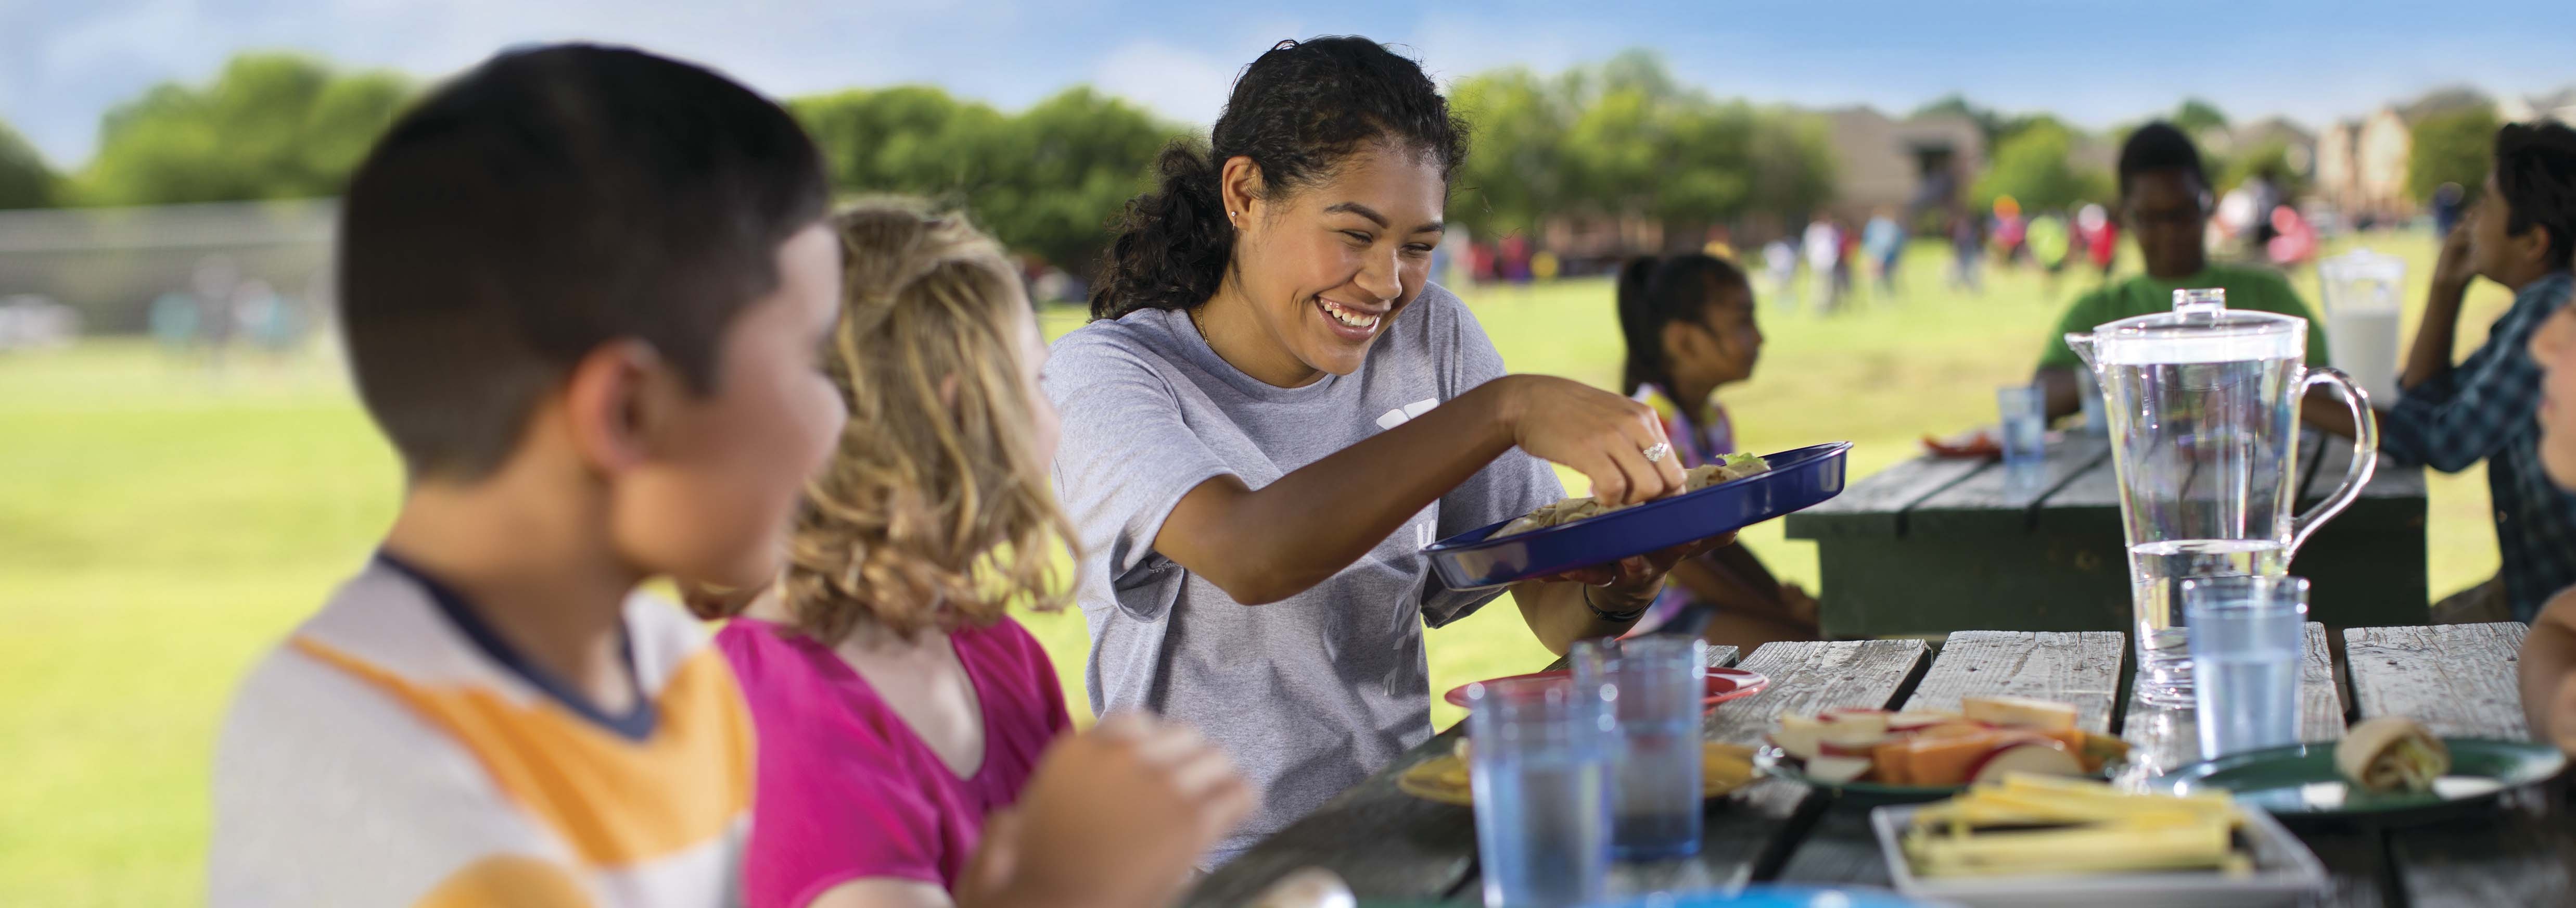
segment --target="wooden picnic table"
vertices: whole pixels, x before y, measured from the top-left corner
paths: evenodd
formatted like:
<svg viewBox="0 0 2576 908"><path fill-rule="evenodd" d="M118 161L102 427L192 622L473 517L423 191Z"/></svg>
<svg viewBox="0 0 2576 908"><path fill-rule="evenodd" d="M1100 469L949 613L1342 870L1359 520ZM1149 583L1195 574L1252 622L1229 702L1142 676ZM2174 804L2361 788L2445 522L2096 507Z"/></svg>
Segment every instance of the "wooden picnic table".
<svg viewBox="0 0 2576 908"><path fill-rule="evenodd" d="M2087 729L2124 736L2133 746L2133 763L2123 779L2142 782L2198 758L2191 712L2131 705L2120 693L2131 650L2123 633L1963 631L1936 645L1912 639L1768 644L1742 660L1740 667L1764 673L1773 684L1759 695L1719 705L1704 720L1708 740L1758 744L1783 713L1811 714L1832 706L1948 709L1968 695L2018 694L2073 702ZM2566 905L2576 902L2576 839L2561 784L2507 794L2496 809L2427 826L2348 825L2296 830L2331 872L2333 889L2304 903L2316 906ZM1192 894L1186 905L1235 908L1291 869L1318 865L1342 876L1365 903L1472 904L1481 898L1472 810L1404 796L1393 782L1406 767L1451 751L1463 727L1451 728L1212 874ZM2339 654L2324 626L2309 624L2302 687L2304 737L2317 742L2339 739L2349 718L2406 714L2446 735L2527 739L2515 685L2515 663L2525 627L2505 624L2350 629ZM1703 848L1690 858L1613 865L1612 890L1621 895L1736 887L1760 880L1888 887L1887 869L1864 810L1791 782L1766 778L1708 805ZM1734 663L1734 648L1712 647L1712 665Z"/></svg>
<svg viewBox="0 0 2576 908"><path fill-rule="evenodd" d="M2129 629L2131 595L2118 493L2108 438L2071 433L2050 446L2041 469L2018 476L1993 460L1923 457L1905 461L1854 483L1836 498L1784 518L1786 536L1817 542L1822 630L1834 639L1939 634L1957 630L2104 631ZM2426 496L2423 473L2382 459L2362 495L2303 545L2289 572L2312 580L2312 617L2332 627L2420 624L2428 619L2425 534ZM2299 444L2300 510L2320 500L2341 482L2351 458L2350 441L2307 432Z"/></svg>

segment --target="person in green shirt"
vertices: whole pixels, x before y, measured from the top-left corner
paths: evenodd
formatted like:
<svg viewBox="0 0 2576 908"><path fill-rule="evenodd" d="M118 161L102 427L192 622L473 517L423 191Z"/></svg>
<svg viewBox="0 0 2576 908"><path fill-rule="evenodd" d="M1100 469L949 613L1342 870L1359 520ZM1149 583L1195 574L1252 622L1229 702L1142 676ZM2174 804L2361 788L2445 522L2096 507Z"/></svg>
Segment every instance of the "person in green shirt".
<svg viewBox="0 0 2576 908"><path fill-rule="evenodd" d="M2147 273L2106 284L2076 299L2047 341L2033 380L2043 391L2051 420L2079 411L2078 356L2062 341L2063 334L2089 332L2098 326L2124 318L2171 311L2173 291L2188 288L2224 288L2228 308L2296 315L2310 320L2305 361L2312 366L2327 364L2324 326L2280 273L2262 268L2209 262L2204 240L2214 196L2195 145L2181 130L2160 120L2137 129L2124 143L2117 167L2122 214L2143 257Z"/></svg>

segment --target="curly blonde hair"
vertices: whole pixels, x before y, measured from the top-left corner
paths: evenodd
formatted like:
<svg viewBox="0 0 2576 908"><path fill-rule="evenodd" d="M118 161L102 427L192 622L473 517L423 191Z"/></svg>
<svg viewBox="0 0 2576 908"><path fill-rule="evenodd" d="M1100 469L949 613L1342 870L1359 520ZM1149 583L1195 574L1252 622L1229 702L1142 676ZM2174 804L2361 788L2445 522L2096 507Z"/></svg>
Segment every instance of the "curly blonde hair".
<svg viewBox="0 0 2576 908"><path fill-rule="evenodd" d="M1058 581L1056 555L1074 535L1049 486L1047 467L1032 438L1033 405L1022 378L1021 321L1035 314L1002 247L958 214L938 212L916 199L884 198L859 201L834 221L844 244L844 305L825 368L844 398L850 415L831 462L807 486L792 538L784 592L795 631L834 645L868 622L910 638L927 629L991 624L1015 601L1046 611L1064 607L1071 591Z"/></svg>

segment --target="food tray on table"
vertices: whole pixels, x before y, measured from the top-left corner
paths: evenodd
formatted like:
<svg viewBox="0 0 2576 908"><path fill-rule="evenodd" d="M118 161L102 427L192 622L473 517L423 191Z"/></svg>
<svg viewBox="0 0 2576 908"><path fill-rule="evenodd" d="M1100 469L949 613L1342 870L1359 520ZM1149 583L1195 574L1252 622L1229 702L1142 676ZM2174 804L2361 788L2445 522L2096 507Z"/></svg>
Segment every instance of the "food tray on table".
<svg viewBox="0 0 2576 908"><path fill-rule="evenodd" d="M1846 481L1845 461L1851 442L1836 442L1765 455L1766 472L1558 525L1505 536L1493 535L1511 521L1499 522L1435 542L1423 549L1446 586L1454 590L1500 586L1618 560L1702 540L1816 505L1841 493Z"/></svg>
<svg viewBox="0 0 2576 908"><path fill-rule="evenodd" d="M2292 905L2327 886L2325 870L2313 853L2262 810L2245 810L2235 835L2251 866L2238 874L2219 870L1935 877L1917 876L1900 843L1918 807L1881 807L1870 813L1873 829L1896 889L1907 896L1981 908L2055 908L2077 904L2089 908L2118 908L2183 905L2199 908L2255 908Z"/></svg>

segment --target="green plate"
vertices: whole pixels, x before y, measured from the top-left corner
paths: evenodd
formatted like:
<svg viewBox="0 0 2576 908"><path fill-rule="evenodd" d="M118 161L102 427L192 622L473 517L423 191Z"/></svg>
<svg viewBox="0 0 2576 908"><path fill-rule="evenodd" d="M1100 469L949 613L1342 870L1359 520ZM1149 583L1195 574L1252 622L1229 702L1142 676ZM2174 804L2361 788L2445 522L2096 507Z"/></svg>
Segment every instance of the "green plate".
<svg viewBox="0 0 2576 908"><path fill-rule="evenodd" d="M2567 759L2553 746L2521 741L2445 738L2454 765L2429 793L2368 793L2349 786L2335 765L2332 744L2299 745L2247 752L2187 765L2166 777L2178 791L2212 788L2228 791L2241 802L2258 806L2283 819L2365 818L2378 821L2408 822L2436 819L2464 812L2491 801L2504 791L2547 781L2565 770Z"/></svg>

